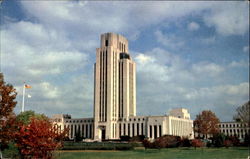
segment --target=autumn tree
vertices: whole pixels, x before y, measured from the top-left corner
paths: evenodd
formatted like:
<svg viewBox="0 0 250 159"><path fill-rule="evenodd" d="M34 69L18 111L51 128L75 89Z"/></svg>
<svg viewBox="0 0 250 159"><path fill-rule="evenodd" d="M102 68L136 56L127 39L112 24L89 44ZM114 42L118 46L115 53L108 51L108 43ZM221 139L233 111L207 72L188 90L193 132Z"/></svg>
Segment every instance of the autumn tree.
<svg viewBox="0 0 250 159"><path fill-rule="evenodd" d="M234 120L242 122L248 124L250 124L250 101L247 102L241 106L240 106L236 109L236 113L234 117Z"/></svg>
<svg viewBox="0 0 250 159"><path fill-rule="evenodd" d="M218 133L219 132L219 128L218 125L220 121L219 120L213 112L209 110L204 110L199 114L197 115L195 120L194 123L195 132L196 132L205 136L206 139L208 134L212 134L213 135Z"/></svg>
<svg viewBox="0 0 250 159"><path fill-rule="evenodd" d="M60 148L62 145L62 141L65 137L66 131L58 131L57 127L54 126L50 121L43 118L38 118L34 116L31 116L26 124L19 122L19 128L17 132L15 134L15 140L18 148L23 158L32 158L36 159L39 158L44 159L48 159L52 158L52 152L56 149ZM26 118L21 118L24 119Z"/></svg>
<svg viewBox="0 0 250 159"><path fill-rule="evenodd" d="M13 86L4 82L3 75L4 74L0 73L0 143L1 149L4 149L9 142L13 139L13 134L15 127L14 125L15 121L15 115L13 111L15 107L17 102L15 100L17 94L16 91Z"/></svg>

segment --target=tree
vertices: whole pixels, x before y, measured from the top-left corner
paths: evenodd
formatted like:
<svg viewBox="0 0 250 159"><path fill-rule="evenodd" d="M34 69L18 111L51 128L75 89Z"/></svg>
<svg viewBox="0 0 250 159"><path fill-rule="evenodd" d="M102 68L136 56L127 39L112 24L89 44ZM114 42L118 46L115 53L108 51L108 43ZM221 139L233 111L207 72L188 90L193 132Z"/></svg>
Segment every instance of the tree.
<svg viewBox="0 0 250 159"><path fill-rule="evenodd" d="M62 141L65 136L66 132L66 131L61 132L57 130L57 129L49 120L39 119L35 117L31 117L30 120L29 124L25 124L19 123L19 129L15 134L15 138L17 146L19 149L21 155L25 158L44 158L48 159L52 158L52 152L56 149L62 146Z"/></svg>
<svg viewBox="0 0 250 159"><path fill-rule="evenodd" d="M249 119L250 115L250 101L247 102L241 106L240 106L236 109L236 113L234 117L234 120L249 124L250 126L250 117Z"/></svg>
<svg viewBox="0 0 250 159"><path fill-rule="evenodd" d="M16 91L13 86L4 82L3 75L4 74L0 73L0 140L1 150L3 150L6 146L13 138L13 133L15 128L14 123L15 125L15 115L13 111L15 107L17 102L15 100L17 94Z"/></svg>
<svg viewBox="0 0 250 159"><path fill-rule="evenodd" d="M40 120L49 120L49 118L43 114L38 114L33 111L29 110L30 111L26 111L21 113L16 116L16 121L25 125L26 125L30 124L31 120L32 116L33 117Z"/></svg>
<svg viewBox="0 0 250 159"><path fill-rule="evenodd" d="M218 125L220 121L219 120L213 112L209 110L204 110L204 111L196 116L196 118L194 122L195 131L199 134L201 134L205 135L206 140L207 139L207 135L210 134L212 134L213 135L218 133L219 132L219 128Z"/></svg>

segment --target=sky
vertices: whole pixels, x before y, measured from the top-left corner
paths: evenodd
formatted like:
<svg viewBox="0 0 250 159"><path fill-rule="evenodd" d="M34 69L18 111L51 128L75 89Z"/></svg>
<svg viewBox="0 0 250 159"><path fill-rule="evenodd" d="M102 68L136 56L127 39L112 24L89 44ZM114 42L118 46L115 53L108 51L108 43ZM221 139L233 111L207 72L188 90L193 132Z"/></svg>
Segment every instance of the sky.
<svg viewBox="0 0 250 159"><path fill-rule="evenodd" d="M33 1L20 1L12 0L1 3L1 68L7 83L11 83L16 89L18 102L14 112L19 113L21 109L23 81L30 85L32 89L26 89L25 110L33 110L38 113L43 113L49 116L61 113L70 114L74 117L93 117L93 96L94 92L93 71L93 65L95 61L95 50L100 47L100 34L108 32L118 33L126 37L129 42L129 52L137 65L136 73L137 95L137 115L164 115L174 108L185 108L189 110L192 120L203 110L212 110L221 121L232 121L236 108L249 100L249 2L243 1L218 2L214 1L191 1L187 2L161 1L156 2L150 1L127 2L123 1ZM26 98L29 93L32 98Z"/></svg>

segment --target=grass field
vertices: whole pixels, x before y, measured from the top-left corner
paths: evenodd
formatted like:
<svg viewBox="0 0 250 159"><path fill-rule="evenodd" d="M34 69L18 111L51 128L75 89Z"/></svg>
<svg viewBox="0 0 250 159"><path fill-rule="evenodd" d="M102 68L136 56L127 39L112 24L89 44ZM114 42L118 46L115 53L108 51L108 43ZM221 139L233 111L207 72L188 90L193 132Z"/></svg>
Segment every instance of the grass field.
<svg viewBox="0 0 250 159"><path fill-rule="evenodd" d="M196 150L193 148L173 148L158 150L154 149L146 150L141 150L121 151L67 151L62 151L56 152L56 154L55 155L57 159L247 159L249 154L249 151L247 147L239 147L235 148L197 148Z"/></svg>

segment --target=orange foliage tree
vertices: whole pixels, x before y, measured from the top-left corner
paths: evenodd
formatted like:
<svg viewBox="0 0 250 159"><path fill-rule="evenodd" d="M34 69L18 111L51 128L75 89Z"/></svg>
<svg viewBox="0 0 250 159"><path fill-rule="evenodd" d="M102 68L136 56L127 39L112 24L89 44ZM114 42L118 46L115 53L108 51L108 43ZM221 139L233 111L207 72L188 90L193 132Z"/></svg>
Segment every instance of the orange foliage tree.
<svg viewBox="0 0 250 159"><path fill-rule="evenodd" d="M4 82L3 75L4 74L0 73L0 141L1 149L2 151L13 138L13 133L15 130L15 115L13 111L15 107L17 102L15 100L17 94L13 86Z"/></svg>
<svg viewBox="0 0 250 159"><path fill-rule="evenodd" d="M21 155L23 158L44 159L48 159L52 158L52 152L56 149L60 148L62 145L62 141L65 136L66 132L66 130L62 131L58 131L58 129L48 120L43 120L32 117L30 123L27 125L24 124L20 125L19 130L16 132L15 137L16 143Z"/></svg>
<svg viewBox="0 0 250 159"><path fill-rule="evenodd" d="M208 110L204 110L204 111L196 116L196 118L194 122L195 132L199 133L197 134L201 134L205 135L205 138L207 138L207 135L210 134L214 135L215 134L219 133L219 129L218 125L220 121L219 120L216 115L212 111Z"/></svg>

